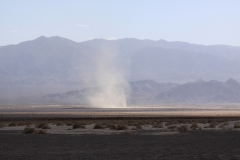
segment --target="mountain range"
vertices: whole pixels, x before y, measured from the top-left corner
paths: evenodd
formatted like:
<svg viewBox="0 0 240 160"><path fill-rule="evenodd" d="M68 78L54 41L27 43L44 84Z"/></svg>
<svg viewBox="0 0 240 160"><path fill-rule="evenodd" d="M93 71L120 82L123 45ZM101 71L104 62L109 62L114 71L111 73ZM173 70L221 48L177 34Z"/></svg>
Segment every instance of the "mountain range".
<svg viewBox="0 0 240 160"><path fill-rule="evenodd" d="M109 40L97 39L79 43L60 37L52 37L48 38L43 36L34 40L25 42L15 45L9 45L0 47L0 84L47 84L51 83L68 84L82 83L81 76L87 76L97 68L95 64L102 55L103 50L110 54L114 54L115 65L128 69L125 75L128 80L136 80L151 79L160 82L186 82L200 79L209 80L213 79L220 80L225 80L231 77L240 80L240 75L238 74L240 70L240 47L227 46L223 45L216 45L210 46L198 45L182 42L169 42L162 40L156 41L132 39L131 38L116 40Z"/></svg>
<svg viewBox="0 0 240 160"><path fill-rule="evenodd" d="M213 79L219 81L225 81L230 78L240 81L240 47L236 46L218 45L205 46L183 42L170 42L163 40L154 41L150 40L141 40L130 38L115 40L96 39L83 42L75 42L71 40L57 36L53 37L47 37L41 36L39 38L14 45L0 46L0 102L4 102L7 99L24 97L29 99L38 98L51 93L65 93L70 90L79 90L89 87L97 87L107 85L111 79L111 83L123 83L130 82L143 83L142 80L152 80L153 85L154 83L179 84L184 84L201 79L208 81ZM175 95L173 91L169 91L160 96L154 94L154 99L152 94L147 97L155 102L171 102L171 96ZM131 98L132 103L136 102L138 98ZM191 103L191 97L187 100ZM205 100L199 100L200 103ZM209 98L208 102L212 102ZM164 96L164 101L161 97Z"/></svg>

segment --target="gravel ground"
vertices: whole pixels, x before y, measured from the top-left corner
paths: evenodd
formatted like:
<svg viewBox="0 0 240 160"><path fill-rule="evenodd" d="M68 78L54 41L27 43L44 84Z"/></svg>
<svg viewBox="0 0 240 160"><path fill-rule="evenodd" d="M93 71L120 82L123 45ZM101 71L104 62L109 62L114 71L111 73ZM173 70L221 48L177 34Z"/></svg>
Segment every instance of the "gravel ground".
<svg viewBox="0 0 240 160"><path fill-rule="evenodd" d="M190 131L179 134L169 135L149 135L145 133L150 131L139 131L132 133L125 133L113 135L95 135L91 134L81 135L47 134L48 135L30 134L24 134L19 131L0 131L0 159L77 159L192 159L240 159L240 132L236 131Z"/></svg>

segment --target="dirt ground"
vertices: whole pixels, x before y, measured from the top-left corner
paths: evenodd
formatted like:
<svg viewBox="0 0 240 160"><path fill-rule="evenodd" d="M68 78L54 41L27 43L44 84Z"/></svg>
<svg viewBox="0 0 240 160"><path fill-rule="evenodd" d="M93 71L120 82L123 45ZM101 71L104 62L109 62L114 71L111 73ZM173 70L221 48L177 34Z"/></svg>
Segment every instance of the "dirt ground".
<svg viewBox="0 0 240 160"><path fill-rule="evenodd" d="M240 159L240 133L236 131L190 131L178 134L170 135L150 135L144 133L150 131L142 131L140 130L136 132L116 134L117 135L99 135L95 134L77 135L53 134L40 135L38 134L23 134L19 131L0 131L0 159L192 159Z"/></svg>
<svg viewBox="0 0 240 160"><path fill-rule="evenodd" d="M143 109L136 110L99 110L71 110L68 114L65 109L59 111L54 109L49 112L49 109L43 110L28 109L17 112L13 108L0 110L0 160L11 159L103 159L185 159L227 159L240 159L240 110L235 108L227 110L219 108L211 110L185 109L177 111L174 109L152 109L151 111ZM127 126L127 129L121 130L111 129L106 126L111 125L118 125L123 124ZM36 131L30 134L24 134L23 131L26 127L34 128ZM85 128L72 129L75 123L81 123ZM183 125L187 127L188 131L180 132L177 128ZM46 124L51 128L45 129L36 126L43 123ZM102 125L103 129L93 129L94 125L98 123ZM38 134L39 130L44 130L48 134ZM193 127L194 124L198 126Z"/></svg>

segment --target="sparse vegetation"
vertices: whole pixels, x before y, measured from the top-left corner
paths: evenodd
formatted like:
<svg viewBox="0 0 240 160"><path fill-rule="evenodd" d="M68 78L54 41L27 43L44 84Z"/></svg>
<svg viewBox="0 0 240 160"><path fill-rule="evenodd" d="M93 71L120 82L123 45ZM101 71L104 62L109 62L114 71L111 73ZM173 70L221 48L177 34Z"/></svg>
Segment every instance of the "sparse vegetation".
<svg viewBox="0 0 240 160"><path fill-rule="evenodd" d="M125 125L123 124L118 124L116 127L117 130L125 130L129 128Z"/></svg>
<svg viewBox="0 0 240 160"><path fill-rule="evenodd" d="M220 128L224 128L226 126L230 124L226 122L224 123L219 126Z"/></svg>
<svg viewBox="0 0 240 160"><path fill-rule="evenodd" d="M234 125L234 128L240 128L240 122L236 122Z"/></svg>
<svg viewBox="0 0 240 160"><path fill-rule="evenodd" d="M57 122L56 125L59 126L63 126L63 123Z"/></svg>
<svg viewBox="0 0 240 160"><path fill-rule="evenodd" d="M19 122L18 121L17 126L23 126L27 124L24 122Z"/></svg>
<svg viewBox="0 0 240 160"><path fill-rule="evenodd" d="M0 128L6 127L5 126L5 124L4 123L0 123Z"/></svg>
<svg viewBox="0 0 240 160"><path fill-rule="evenodd" d="M10 127L17 126L17 124L15 123L11 123L7 125Z"/></svg>
<svg viewBox="0 0 240 160"><path fill-rule="evenodd" d="M35 132L35 128L25 128L23 131L23 133L28 134L30 133L34 133Z"/></svg>
<svg viewBox="0 0 240 160"><path fill-rule="evenodd" d="M98 123L94 125L93 129L104 129L104 126L100 124L98 124Z"/></svg>
<svg viewBox="0 0 240 160"><path fill-rule="evenodd" d="M199 128L198 124L196 123L194 123L189 127L193 130L195 130Z"/></svg>
<svg viewBox="0 0 240 160"><path fill-rule="evenodd" d="M186 125L182 125L177 128L179 132L184 132L188 131L188 127Z"/></svg>
<svg viewBox="0 0 240 160"><path fill-rule="evenodd" d="M165 126L169 126L175 124L174 122L167 122L166 121Z"/></svg>
<svg viewBox="0 0 240 160"><path fill-rule="evenodd" d="M44 130L40 130L39 133L40 134L46 134L48 133Z"/></svg>
<svg viewBox="0 0 240 160"><path fill-rule="evenodd" d="M86 127L81 123L76 123L73 125L73 129L80 128L85 129Z"/></svg>
<svg viewBox="0 0 240 160"><path fill-rule="evenodd" d="M177 128L177 126L176 125L172 125L167 127L169 129L173 129L173 130Z"/></svg>
<svg viewBox="0 0 240 160"><path fill-rule="evenodd" d="M162 123L158 124L153 124L152 127L155 128L163 128L163 127Z"/></svg>
<svg viewBox="0 0 240 160"><path fill-rule="evenodd" d="M45 123L39 123L41 124L37 124L36 127L37 128L41 128L47 124Z"/></svg>
<svg viewBox="0 0 240 160"><path fill-rule="evenodd" d="M66 124L67 126L71 126L74 125L70 122L67 122Z"/></svg>
<svg viewBox="0 0 240 160"><path fill-rule="evenodd" d="M136 128L138 129L142 129L142 126L141 125L137 125Z"/></svg>
<svg viewBox="0 0 240 160"><path fill-rule="evenodd" d="M51 127L46 123L39 123L41 124L36 125L37 128L46 129L51 129Z"/></svg>
<svg viewBox="0 0 240 160"><path fill-rule="evenodd" d="M209 128L215 128L216 126L216 124L215 123L211 123L210 125L209 123Z"/></svg>
<svg viewBox="0 0 240 160"><path fill-rule="evenodd" d="M42 129L51 129L51 127L47 124L43 126Z"/></svg>
<svg viewBox="0 0 240 160"><path fill-rule="evenodd" d="M106 128L115 129L116 129L116 125L114 124L108 124L107 123Z"/></svg>

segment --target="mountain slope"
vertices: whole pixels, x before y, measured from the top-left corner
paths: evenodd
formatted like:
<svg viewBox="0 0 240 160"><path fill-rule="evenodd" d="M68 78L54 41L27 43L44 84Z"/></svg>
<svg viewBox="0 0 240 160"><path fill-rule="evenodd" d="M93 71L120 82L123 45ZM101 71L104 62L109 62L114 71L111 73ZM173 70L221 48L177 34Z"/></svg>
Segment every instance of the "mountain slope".
<svg viewBox="0 0 240 160"><path fill-rule="evenodd" d="M147 78L154 79L158 81L171 81L174 79L180 81L191 81L202 78L207 80L214 79L223 80L228 78L226 77L230 77L239 78L237 73L240 73L240 63L225 59L221 57L218 57L214 55L206 53L192 52L177 50L157 48L151 48L147 47L137 51L131 58L131 70L134 78L139 79L143 79Z"/></svg>
<svg viewBox="0 0 240 160"><path fill-rule="evenodd" d="M194 81L196 82L190 82L182 85L171 89L171 90L161 93L155 96L155 100L159 103L239 103L240 101L240 83L232 79L229 79L229 80L225 82L221 82L214 80L213 80L206 82L202 80Z"/></svg>

